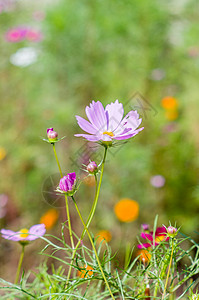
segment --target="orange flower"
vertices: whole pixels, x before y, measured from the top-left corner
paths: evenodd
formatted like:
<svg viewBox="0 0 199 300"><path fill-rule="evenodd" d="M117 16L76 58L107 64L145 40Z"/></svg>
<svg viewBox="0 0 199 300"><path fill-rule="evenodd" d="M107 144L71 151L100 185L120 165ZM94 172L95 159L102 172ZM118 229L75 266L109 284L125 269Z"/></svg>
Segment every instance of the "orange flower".
<svg viewBox="0 0 199 300"><path fill-rule="evenodd" d="M151 255L147 249L142 249L137 251L137 256L139 256L139 259L145 264L149 262L151 258Z"/></svg>
<svg viewBox="0 0 199 300"><path fill-rule="evenodd" d="M176 98L168 96L168 97L163 98L161 102L162 107L167 110L176 110L178 107L178 102Z"/></svg>
<svg viewBox="0 0 199 300"><path fill-rule="evenodd" d="M176 110L172 110L174 111L170 110L172 111L167 110L169 111L165 111L165 115L166 117L169 121L173 121L177 119L179 114L178 115L178 111Z"/></svg>
<svg viewBox="0 0 199 300"><path fill-rule="evenodd" d="M78 277L83 278L87 278L93 275L93 268L89 265L85 266L87 265L84 265L84 268L80 270L79 269L77 273Z"/></svg>
<svg viewBox="0 0 199 300"><path fill-rule="evenodd" d="M138 218L139 210L139 204L135 201L128 198L124 198L117 202L114 208L114 211L118 219L122 222L131 222L137 219Z"/></svg>
<svg viewBox="0 0 199 300"><path fill-rule="evenodd" d="M100 243L106 241L107 243L112 239L112 235L111 235L110 231L106 230L102 230L100 231L96 234L97 242Z"/></svg>
<svg viewBox="0 0 199 300"><path fill-rule="evenodd" d="M45 224L46 229L49 229L53 227L57 221L59 214L57 210L55 209L50 209L41 217L40 222L41 224Z"/></svg>
<svg viewBox="0 0 199 300"><path fill-rule="evenodd" d="M0 160L3 160L6 156L6 150L2 147L0 147Z"/></svg>

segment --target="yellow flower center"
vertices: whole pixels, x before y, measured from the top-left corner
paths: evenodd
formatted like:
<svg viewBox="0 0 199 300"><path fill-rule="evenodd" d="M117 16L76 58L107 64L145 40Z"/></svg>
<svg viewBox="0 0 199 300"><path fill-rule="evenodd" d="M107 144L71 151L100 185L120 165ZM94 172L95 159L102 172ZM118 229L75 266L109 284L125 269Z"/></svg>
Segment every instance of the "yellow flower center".
<svg viewBox="0 0 199 300"><path fill-rule="evenodd" d="M160 243L161 241L165 240L166 236L164 235L160 235L156 237L155 240L156 243Z"/></svg>
<svg viewBox="0 0 199 300"><path fill-rule="evenodd" d="M20 235L20 238L25 239L27 236L28 238L29 233L28 235L29 230L25 228L24 228L19 231Z"/></svg>
<svg viewBox="0 0 199 300"><path fill-rule="evenodd" d="M103 136L105 134L110 136L113 137L114 136L113 132L111 132L105 131L104 133L103 131Z"/></svg>

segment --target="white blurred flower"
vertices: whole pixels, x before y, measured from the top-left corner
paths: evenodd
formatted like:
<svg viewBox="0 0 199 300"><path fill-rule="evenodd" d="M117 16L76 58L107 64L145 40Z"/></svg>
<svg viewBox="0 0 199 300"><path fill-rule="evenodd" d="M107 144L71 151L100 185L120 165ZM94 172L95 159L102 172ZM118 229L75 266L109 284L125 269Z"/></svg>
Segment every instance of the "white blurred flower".
<svg viewBox="0 0 199 300"><path fill-rule="evenodd" d="M154 175L156 176L152 176L150 180L151 185L156 188L160 188L164 186L165 182L165 178L161 175Z"/></svg>
<svg viewBox="0 0 199 300"><path fill-rule="evenodd" d="M25 48L20 48L20 49L15 52L17 53L12 54L10 57L10 62L14 65L20 67L26 67L36 62L38 57L38 53L35 48L31 47L23 47Z"/></svg>
<svg viewBox="0 0 199 300"><path fill-rule="evenodd" d="M163 79L164 79L165 75L165 71L163 69L157 68L158 69L154 69L151 71L150 78L155 81L159 81Z"/></svg>

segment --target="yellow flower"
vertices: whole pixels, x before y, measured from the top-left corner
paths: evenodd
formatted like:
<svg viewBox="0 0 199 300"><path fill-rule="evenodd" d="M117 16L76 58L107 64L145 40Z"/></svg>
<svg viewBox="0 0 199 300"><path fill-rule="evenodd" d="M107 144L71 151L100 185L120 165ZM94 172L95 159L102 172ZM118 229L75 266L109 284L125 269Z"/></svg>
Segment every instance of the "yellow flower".
<svg viewBox="0 0 199 300"><path fill-rule="evenodd" d="M118 219L122 222L131 222L137 219L138 218L139 210L139 204L135 201L128 198L124 198L117 202L114 208L114 211Z"/></svg>
<svg viewBox="0 0 199 300"><path fill-rule="evenodd" d="M169 111L165 111L165 115L166 117L169 121L173 121L177 119L179 114L178 115L178 111L176 110L172 110L174 111L170 110L172 111L167 110Z"/></svg>
<svg viewBox="0 0 199 300"><path fill-rule="evenodd" d="M80 270L79 269L77 273L78 277L83 278L87 278L93 275L93 268L89 265L85 266L87 265L84 265L84 268Z"/></svg>
<svg viewBox="0 0 199 300"><path fill-rule="evenodd" d="M2 147L0 147L0 160L3 160L6 156L6 150Z"/></svg>
<svg viewBox="0 0 199 300"><path fill-rule="evenodd" d="M111 231L106 230L103 230L99 231L96 235L97 241L98 243L105 242L106 240L107 244L112 238L112 236L110 232Z"/></svg>
<svg viewBox="0 0 199 300"><path fill-rule="evenodd" d="M166 110L176 110L178 107L178 100L175 98L170 96L166 96L168 97L163 98L161 102L162 107Z"/></svg>
<svg viewBox="0 0 199 300"><path fill-rule="evenodd" d="M55 209L50 209L41 217L40 222L41 224L45 224L46 229L49 229L53 227L57 221L59 214L57 210Z"/></svg>

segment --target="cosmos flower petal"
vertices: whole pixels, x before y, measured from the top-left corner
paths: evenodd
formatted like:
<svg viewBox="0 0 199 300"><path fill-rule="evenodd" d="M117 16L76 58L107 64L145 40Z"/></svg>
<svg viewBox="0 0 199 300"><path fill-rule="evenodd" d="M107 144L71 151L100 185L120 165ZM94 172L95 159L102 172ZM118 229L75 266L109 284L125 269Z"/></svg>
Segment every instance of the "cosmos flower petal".
<svg viewBox="0 0 199 300"><path fill-rule="evenodd" d="M3 238L14 241L19 241L20 239L20 238L18 234L18 233L15 232L11 230L1 229L1 233Z"/></svg>
<svg viewBox="0 0 199 300"><path fill-rule="evenodd" d="M141 117L139 120L139 113L138 115L137 111L130 111L124 118L114 133L117 136L123 132L125 128L129 128L133 131L141 124L142 120Z"/></svg>
<svg viewBox="0 0 199 300"><path fill-rule="evenodd" d="M83 137L89 141L99 141L101 138L100 137L96 135L82 134L75 134L76 137Z"/></svg>
<svg viewBox="0 0 199 300"><path fill-rule="evenodd" d="M153 241L153 235L151 234L147 234L149 233L142 232L141 235L141 237L150 241Z"/></svg>
<svg viewBox="0 0 199 300"><path fill-rule="evenodd" d="M136 246L140 249L147 248L151 247L151 244L147 243L142 243L144 244L140 244Z"/></svg>
<svg viewBox="0 0 199 300"><path fill-rule="evenodd" d="M32 241L44 235L46 231L45 225L43 224L38 224L36 225L35 225L30 228L28 233L29 233L28 237L26 239L30 241Z"/></svg>
<svg viewBox="0 0 199 300"><path fill-rule="evenodd" d="M127 134L116 136L115 137L116 140L123 140L128 139L136 135L145 128L143 127L141 128L136 130L132 132L131 130L128 134ZM131 132L133 133L130 133Z"/></svg>
<svg viewBox="0 0 199 300"><path fill-rule="evenodd" d="M68 173L66 177L67 177L67 179L68 191L72 191L74 187L76 180L76 173L74 172L72 173Z"/></svg>
<svg viewBox="0 0 199 300"><path fill-rule="evenodd" d="M97 130L93 125L83 118L79 116L76 116L76 117L78 124L81 128L83 130L86 132L88 132L90 134L94 134L98 131Z"/></svg>
<svg viewBox="0 0 199 300"><path fill-rule="evenodd" d="M98 102L93 101L92 102L90 105L90 108L88 105L86 108L86 113L89 120L95 127L99 132L99 130L103 131L107 130L107 118L105 113L104 108L101 102L97 101Z"/></svg>
<svg viewBox="0 0 199 300"><path fill-rule="evenodd" d="M108 124L107 129L107 131L113 131L117 128L121 121L124 113L124 111L122 103L119 103L117 99L114 103L112 102L106 106L105 111L107 115Z"/></svg>

